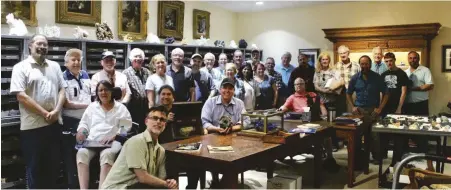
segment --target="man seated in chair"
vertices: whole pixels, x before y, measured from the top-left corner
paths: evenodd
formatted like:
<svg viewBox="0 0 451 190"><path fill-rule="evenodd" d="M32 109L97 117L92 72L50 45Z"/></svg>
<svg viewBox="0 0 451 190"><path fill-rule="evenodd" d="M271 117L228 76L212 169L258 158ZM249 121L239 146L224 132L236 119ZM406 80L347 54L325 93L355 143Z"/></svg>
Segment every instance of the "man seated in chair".
<svg viewBox="0 0 451 190"><path fill-rule="evenodd" d="M207 100L202 109L201 118L203 127L210 133L214 133L227 134L233 131L237 131L241 130L242 126L241 121L241 114L246 112L243 101L239 99L234 97L235 87L233 82L230 78L226 78L221 81L220 87L220 95L210 98ZM186 189L196 189L198 180L203 171L190 171L188 174L188 184ZM231 121L229 126L220 126L221 120L226 120L226 119ZM219 182L218 175L217 173L212 173L213 179L213 184ZM244 120L244 128L251 122L247 116Z"/></svg>
<svg viewBox="0 0 451 190"><path fill-rule="evenodd" d="M167 119L167 109L162 105L151 107L149 112L145 120L147 130L129 139L125 144L110 172L102 185L102 189L135 189L156 188L160 189L164 188L175 189L179 189L176 180L172 179L166 179L165 158L165 151L162 146L158 143L158 137L165 129Z"/></svg>
<svg viewBox="0 0 451 190"><path fill-rule="evenodd" d="M323 103L317 95L313 92L306 92L305 87L305 81L299 77L295 79L294 84L295 93L289 97L287 99L283 106L279 108L280 111L287 112L292 111L290 112L304 113L304 107L310 107L310 112L321 112L321 117L327 117L327 111ZM340 168L336 163L335 159L333 158L332 149L331 139L329 138L325 141L325 146L327 157L324 163L325 168L331 171L336 171ZM320 114L318 113L312 113L312 117L315 114Z"/></svg>

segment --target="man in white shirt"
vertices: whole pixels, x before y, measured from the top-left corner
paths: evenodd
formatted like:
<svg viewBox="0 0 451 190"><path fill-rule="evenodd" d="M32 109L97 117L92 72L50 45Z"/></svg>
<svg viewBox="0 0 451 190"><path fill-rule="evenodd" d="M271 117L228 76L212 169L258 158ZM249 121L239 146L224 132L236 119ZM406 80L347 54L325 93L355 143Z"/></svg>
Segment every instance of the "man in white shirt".
<svg viewBox="0 0 451 190"><path fill-rule="evenodd" d="M66 101L64 105L63 114L64 131L68 131L75 133L81 118L85 110L91 102L90 80L87 72L82 70L81 69L81 63L82 51L78 49L69 49L64 57L66 69L63 73L63 78L67 84L66 93ZM72 147L75 147L75 140L71 133L67 134L63 135L63 155L64 162L68 178L68 184L69 188L76 188L78 183L76 177L77 170L76 167L75 155Z"/></svg>
<svg viewBox="0 0 451 190"><path fill-rule="evenodd" d="M103 66L103 70L93 75L91 81L91 96L95 96L95 92L98 82L102 80L106 80L110 82L114 87L118 87L122 90L122 94L120 102L126 104L130 101L131 91L128 84L127 77L122 73L115 70L116 61L116 57L114 53L110 51L106 51L102 53L102 57L101 64Z"/></svg>
<svg viewBox="0 0 451 190"><path fill-rule="evenodd" d="M206 53L204 57L204 62L205 66L200 69L202 71L210 74L213 80L215 85L219 85L220 81L221 81L223 76L221 72L218 68L214 68L215 60L215 55L211 53ZM199 56L201 57L200 54Z"/></svg>
<svg viewBox="0 0 451 190"><path fill-rule="evenodd" d="M11 94L15 94L19 103L20 119L21 140L23 155L26 166L27 184L29 189L42 189L57 188L56 181L59 175L60 151L60 147L61 127L62 121L60 113L65 101L65 89L67 85L64 81L62 72L59 63L46 59L48 51L48 43L47 38L43 35L33 35L28 45L30 52L30 56L26 59L18 63L13 67L10 90Z"/></svg>

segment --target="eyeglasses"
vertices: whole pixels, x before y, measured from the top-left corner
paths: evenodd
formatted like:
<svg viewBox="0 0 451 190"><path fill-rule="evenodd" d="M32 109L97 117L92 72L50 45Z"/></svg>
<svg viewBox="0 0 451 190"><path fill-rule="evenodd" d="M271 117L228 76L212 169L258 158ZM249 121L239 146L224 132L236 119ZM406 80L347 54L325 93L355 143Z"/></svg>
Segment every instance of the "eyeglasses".
<svg viewBox="0 0 451 190"><path fill-rule="evenodd" d="M293 85L297 86L301 86L306 84L304 83L296 83Z"/></svg>
<svg viewBox="0 0 451 190"><path fill-rule="evenodd" d="M155 121L159 121L165 123L167 122L167 119L162 117L152 116L153 117L148 117L146 118L151 119Z"/></svg>
<svg viewBox="0 0 451 190"><path fill-rule="evenodd" d="M325 81L325 75L327 74L323 74L322 80Z"/></svg>

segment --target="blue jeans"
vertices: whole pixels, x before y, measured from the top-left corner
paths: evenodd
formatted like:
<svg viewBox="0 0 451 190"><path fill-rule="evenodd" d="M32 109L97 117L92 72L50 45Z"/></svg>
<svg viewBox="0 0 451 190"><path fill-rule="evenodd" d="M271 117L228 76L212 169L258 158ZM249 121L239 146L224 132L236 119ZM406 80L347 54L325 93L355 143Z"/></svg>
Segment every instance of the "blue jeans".
<svg viewBox="0 0 451 190"><path fill-rule="evenodd" d="M58 188L56 182L59 175L60 163L61 126L57 121L56 123L35 129L21 131L20 137L24 159L25 159L26 168L27 184L29 189L49 189Z"/></svg>

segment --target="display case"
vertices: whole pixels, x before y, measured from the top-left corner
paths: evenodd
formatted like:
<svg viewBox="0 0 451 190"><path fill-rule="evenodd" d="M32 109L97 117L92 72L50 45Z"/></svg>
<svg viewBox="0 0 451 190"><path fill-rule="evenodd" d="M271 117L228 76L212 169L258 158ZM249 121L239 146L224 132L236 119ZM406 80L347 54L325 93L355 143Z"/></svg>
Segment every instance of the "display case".
<svg viewBox="0 0 451 190"><path fill-rule="evenodd" d="M128 44L127 43L117 42L95 41L86 41L86 50L85 48L86 56L86 64L87 68L86 69L90 77L104 68L101 65L101 57L103 52L107 51L111 51L115 54L116 58L116 64L115 69L120 72L121 72L126 68L126 64Z"/></svg>
<svg viewBox="0 0 451 190"><path fill-rule="evenodd" d="M245 126L246 129L242 128L244 129L239 133L242 135L255 135L259 136L259 135L263 136L269 133L272 133L276 131L283 131L284 129L284 117L283 112L277 111L275 109L271 109L269 110L256 110L252 112L250 112L242 113L241 122L243 124L246 118L250 120L250 126ZM280 120L277 122L270 122L269 119L274 117L280 117Z"/></svg>
<svg viewBox="0 0 451 190"><path fill-rule="evenodd" d="M1 133L2 139L1 144L2 152L1 157L2 173L1 177L2 179L1 188L4 189L12 188L17 189L21 189L26 188L25 181L25 167L20 147L20 115L18 103L15 95L10 93L10 85L13 67L25 57L24 52L24 48L26 47L25 38L21 37L8 37L2 36L1 49L1 108Z"/></svg>

